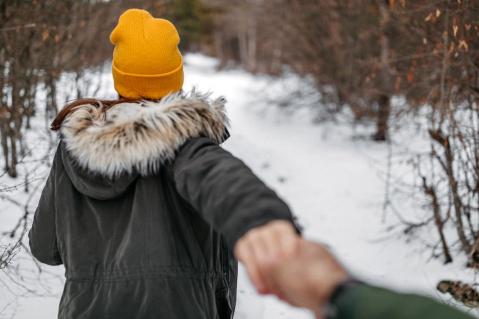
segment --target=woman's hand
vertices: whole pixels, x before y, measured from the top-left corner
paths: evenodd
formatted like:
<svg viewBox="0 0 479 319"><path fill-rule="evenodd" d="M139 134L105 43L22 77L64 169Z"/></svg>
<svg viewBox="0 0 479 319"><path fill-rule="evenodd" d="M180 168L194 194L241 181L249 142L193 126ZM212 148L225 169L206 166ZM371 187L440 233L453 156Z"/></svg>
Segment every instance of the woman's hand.
<svg viewBox="0 0 479 319"><path fill-rule="evenodd" d="M332 294L336 287L349 278L349 275L345 269L339 262L323 245L301 239L299 244L299 248L296 255L285 258L272 269L269 275L272 280L272 285L274 293L283 300L294 306L308 308L314 312L318 318L323 318L322 313Z"/></svg>
<svg viewBox="0 0 479 319"><path fill-rule="evenodd" d="M235 257L244 264L251 280L259 293L264 294L273 293L270 273L273 268L284 259L293 256L296 252L299 246L300 237L296 232L291 222L278 220L252 229L240 238L236 244L234 250Z"/></svg>

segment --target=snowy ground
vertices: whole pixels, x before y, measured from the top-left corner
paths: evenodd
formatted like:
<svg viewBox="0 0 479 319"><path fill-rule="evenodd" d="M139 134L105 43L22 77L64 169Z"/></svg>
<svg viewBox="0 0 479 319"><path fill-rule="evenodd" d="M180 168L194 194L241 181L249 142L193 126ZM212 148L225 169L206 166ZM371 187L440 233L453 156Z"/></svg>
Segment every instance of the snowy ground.
<svg viewBox="0 0 479 319"><path fill-rule="evenodd" d="M215 60L198 55L188 55L186 59L186 89L194 85L203 91L210 90L216 95L225 95L228 101L227 109L232 122L231 137L223 146L243 160L288 202L304 227L306 237L327 243L353 273L371 282L403 290L413 290L440 298L435 291L435 286L440 279L464 279L471 281L476 274L464 269L462 260L458 259L455 263L445 266L437 259L430 258L430 249L424 249L423 243L407 241L397 228L390 228L398 224L397 216L382 211L385 194L385 174L389 152L387 145L352 138L356 133L347 125L330 122L313 125L311 111L305 107L293 112L278 112L278 107L269 101L271 96L283 94L302 83L291 79L283 83L264 77L256 77L239 70L215 71ZM272 297L257 296L248 281L245 272L241 268L236 319L265 318L313 318L308 312L291 308ZM55 318L62 282L54 275L48 275L46 279L52 291L46 291L51 297L35 297L27 292L8 308L16 308L4 313L4 317L25 318ZM11 229L20 211L5 201L0 201L0 230ZM111 82L107 73L103 78L102 94L106 97L113 97ZM397 205L406 216L414 217L414 203L406 201ZM0 310L6 305L9 292L0 284ZM62 267L46 267L47 271L57 275L62 275ZM21 201L29 197L18 190L10 195ZM435 241L436 235L432 230L421 237ZM22 252L14 262L25 262L29 258ZM42 163L38 172L38 176L44 176L46 163ZM1 176L0 183L20 183ZM43 135L40 125L33 138ZM292 100L291 104L304 104L302 100ZM45 147L39 145L40 151L46 151ZM37 199L33 199L31 205L35 206ZM7 279L0 276L0 283Z"/></svg>

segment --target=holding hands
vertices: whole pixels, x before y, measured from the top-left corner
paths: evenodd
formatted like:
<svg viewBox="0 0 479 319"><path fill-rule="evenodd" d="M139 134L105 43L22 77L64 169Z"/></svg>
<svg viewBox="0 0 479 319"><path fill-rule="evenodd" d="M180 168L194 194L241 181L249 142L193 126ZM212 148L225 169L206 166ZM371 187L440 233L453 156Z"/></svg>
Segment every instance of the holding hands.
<svg viewBox="0 0 479 319"><path fill-rule="evenodd" d="M260 294L273 294L294 306L307 308L314 312L318 318L322 318L321 314L337 286L348 279L349 275L329 251L322 245L304 240L296 232L291 223L284 221L274 221L253 229L246 233L236 244L234 253L237 259L243 263L251 280Z"/></svg>
<svg viewBox="0 0 479 319"><path fill-rule="evenodd" d="M353 280L348 273L331 253L323 245L305 240L297 235L292 225L285 221L274 221L249 231L237 243L235 247L235 255L245 266L250 277L259 292L265 294L273 294L292 305L313 311L317 319L336 318L356 318L379 319L387 318L406 319L472 319L473 317L444 304L426 297L409 293L399 293L386 289L373 286Z"/></svg>

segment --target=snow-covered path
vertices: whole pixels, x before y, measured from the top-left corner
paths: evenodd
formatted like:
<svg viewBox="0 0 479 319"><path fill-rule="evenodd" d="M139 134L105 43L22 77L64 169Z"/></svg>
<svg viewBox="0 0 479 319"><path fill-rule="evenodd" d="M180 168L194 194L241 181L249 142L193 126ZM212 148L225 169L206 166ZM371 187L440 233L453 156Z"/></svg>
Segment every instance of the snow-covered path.
<svg viewBox="0 0 479 319"><path fill-rule="evenodd" d="M224 94L228 101L228 112L232 122L231 137L223 146L243 160L288 202L304 227L306 237L328 244L353 273L371 282L407 291L411 290L439 297L434 288L438 281L445 278L471 278L471 273L464 270L460 262L446 266L436 259L430 260L430 251L419 243L409 243L398 234L386 232L387 227L398 222L394 216L384 215L383 206L385 191L385 181L383 177L388 157L387 145L352 138L353 133L349 127L328 123L313 126L311 112L305 109L289 115L279 111L276 105L268 105L264 94L271 96L270 79L258 77L239 71L228 71L205 77L195 66L209 62L200 56L190 56L188 61L192 64L187 77L187 84L211 90L217 94ZM285 306L274 298L257 296L242 272L240 282L237 318L312 318L309 314Z"/></svg>
<svg viewBox="0 0 479 319"><path fill-rule="evenodd" d="M271 79L251 75L239 70L214 71L215 60L198 55L187 55L185 68L186 90L194 85L201 91L212 91L214 96L223 95L228 99L227 110L232 122L231 137L223 146L243 160L269 185L277 191L290 205L304 227L306 237L327 243L347 266L356 274L371 281L400 289L412 289L433 295L437 281L446 277L456 279L472 275L463 270L460 264L445 266L438 260L428 260L429 252L419 253L421 247L386 232L386 226L397 221L391 216L383 216L384 182L379 174L385 166L388 152L386 146L366 141L352 140L350 128L329 123L318 125L311 124L311 114L306 109L290 114L279 112L276 106L267 104L264 95L270 88ZM236 319L313 318L308 312L291 308L272 297L257 296L249 283L244 270L240 268L240 277ZM15 318L54 318L60 296L53 298L21 298ZM111 85L107 79L104 94L113 96Z"/></svg>

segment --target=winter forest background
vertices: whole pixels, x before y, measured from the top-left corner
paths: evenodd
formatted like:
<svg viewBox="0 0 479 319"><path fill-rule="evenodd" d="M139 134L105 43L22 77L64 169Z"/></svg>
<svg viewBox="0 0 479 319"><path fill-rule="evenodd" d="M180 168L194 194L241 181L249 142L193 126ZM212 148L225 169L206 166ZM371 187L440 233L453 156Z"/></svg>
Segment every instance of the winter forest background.
<svg viewBox="0 0 479 319"><path fill-rule="evenodd" d="M48 130L49 123L66 102L81 97L115 98L110 73L112 47L107 38L122 11L132 7L148 9L154 16L171 19L179 28L185 60L186 89L195 86L227 97L227 109L232 121L232 138L223 145L243 160L288 202L304 227L306 237L326 242L354 274L374 283L398 289L428 294L478 315L479 297L475 291L479 254L479 0L320 0L142 0L103 1L87 0L0 0L0 318L55 318L63 281L63 268L42 266L30 256L26 236L48 171L58 137ZM236 318L311 318L311 314L288 307L273 298L257 296L241 271Z"/></svg>

